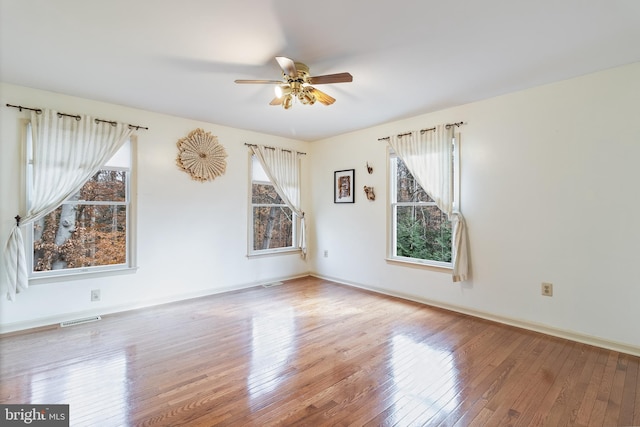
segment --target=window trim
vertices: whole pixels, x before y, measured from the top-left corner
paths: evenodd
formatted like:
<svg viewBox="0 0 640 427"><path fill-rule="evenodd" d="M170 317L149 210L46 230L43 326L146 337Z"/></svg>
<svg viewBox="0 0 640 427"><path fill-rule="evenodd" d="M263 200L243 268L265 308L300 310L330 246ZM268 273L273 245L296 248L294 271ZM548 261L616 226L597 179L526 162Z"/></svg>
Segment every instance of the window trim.
<svg viewBox="0 0 640 427"><path fill-rule="evenodd" d="M131 135L128 141L130 152L130 168L125 168L114 166L104 168L110 170L129 170L127 192L128 204L124 204L127 208L127 246L126 262L121 264L100 266L93 266L59 270L42 271L34 272L33 267L34 260L33 245L33 224L27 225L25 232L25 249L29 283L34 285L58 282L71 279L83 279L105 277L116 275L135 273L138 269L137 262L137 171L138 167L137 146L137 136ZM28 169L29 156L28 137L30 130L30 120L25 120L24 130L23 160L24 169L23 178L23 206L28 210L28 205L31 174Z"/></svg>
<svg viewBox="0 0 640 427"><path fill-rule="evenodd" d="M454 263L406 257L394 255L396 252L396 220L395 210L398 205L408 205L435 206L435 202L420 202L416 204L404 202L394 203L394 197L397 193L397 172L391 160L397 156L391 147L388 147L386 159L387 165L387 247L385 260L390 263L397 263L398 265L414 267L424 267L441 271L452 272ZM454 202L453 201L454 210L460 210L460 165L459 146L458 139L454 138L452 142L453 158L453 180ZM453 249L453 240L452 242L452 251Z"/></svg>
<svg viewBox="0 0 640 427"><path fill-rule="evenodd" d="M248 152L248 187L247 196L248 204L247 227L247 257L249 258L288 254L301 252L300 248L296 246L298 235L298 225L300 221L294 211L285 204L277 205L286 207L290 209L292 216L292 246L277 248L263 249L257 250L253 249L254 230L253 223L253 210L254 206L259 206L265 204L253 204L252 192L254 183L259 183L273 185L272 181L256 180L253 179L253 167L255 154ZM259 162L256 157L256 162Z"/></svg>

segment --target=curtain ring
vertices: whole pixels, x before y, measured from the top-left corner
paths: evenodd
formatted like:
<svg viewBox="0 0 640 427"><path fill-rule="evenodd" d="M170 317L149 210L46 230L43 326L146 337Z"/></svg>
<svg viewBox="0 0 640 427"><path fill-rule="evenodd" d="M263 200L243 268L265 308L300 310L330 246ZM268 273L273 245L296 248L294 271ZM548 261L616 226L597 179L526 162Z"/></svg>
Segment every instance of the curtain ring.
<svg viewBox="0 0 640 427"><path fill-rule="evenodd" d="M79 115L74 115L57 112L57 114L58 118L62 118L64 116L68 117L72 117L75 118L76 121L80 121L81 120L81 116Z"/></svg>

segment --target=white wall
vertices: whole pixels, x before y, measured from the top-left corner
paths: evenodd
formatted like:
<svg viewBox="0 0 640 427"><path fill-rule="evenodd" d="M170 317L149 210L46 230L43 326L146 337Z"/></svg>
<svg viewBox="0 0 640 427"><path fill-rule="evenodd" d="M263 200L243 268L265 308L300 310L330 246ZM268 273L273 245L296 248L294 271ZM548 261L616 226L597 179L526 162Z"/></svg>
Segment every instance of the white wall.
<svg viewBox="0 0 640 427"><path fill-rule="evenodd" d="M640 62L631 65L383 125L313 143L311 171L313 192L314 230L311 241L314 274L328 278L516 324L610 346L640 354L640 277L636 268L640 261ZM461 128L461 207L469 229L472 270L472 279L462 284L452 284L449 273L427 268L416 268L386 262L387 197L386 192L386 145L377 138L459 120L466 123ZM356 204L333 204L332 177L335 170L356 168ZM363 196L362 185L374 185L378 198L372 203ZM554 297L541 297L540 286L542 281L554 283ZM375 167L372 175L367 174L365 167L367 161Z"/></svg>
<svg viewBox="0 0 640 427"><path fill-rule="evenodd" d="M7 331L72 319L84 314L100 314L198 295L218 292L307 274L309 265L296 254L247 259L248 150L244 143L257 143L307 151L307 143L163 115L1 83L0 92L0 243L3 249L15 215L19 213L21 160L20 122L29 114L4 106L8 103L32 107L50 108L69 113L80 113L150 127L138 132L138 226L137 233L139 269L137 273L86 280L67 280L57 283L33 285L13 302L8 302L3 295L0 299L0 330ZM228 153L226 174L211 182L203 183L193 180L176 166L177 141L198 127L215 134ZM101 289L101 302L90 302L90 289ZM302 156L303 167L306 171L307 156ZM305 191L309 180L305 174Z"/></svg>
<svg viewBox="0 0 640 427"><path fill-rule="evenodd" d="M636 194L640 177L640 63L395 122L310 144L4 84L0 85L0 241L3 246L18 209L20 164L19 120L27 115L3 106L10 103L84 113L151 127L149 131L139 131L138 228L138 273L128 275L33 286L13 303L0 299L0 329L6 330L76 318L78 314L106 312L221 291L312 272L319 276L511 323L640 354L640 281L634 268L640 260L640 200ZM386 145L377 138L407 131L462 120L462 209L469 227L472 279L462 284L452 284L449 272L385 262L387 211ZM265 143L309 152L303 159L307 174L303 199L309 221L310 249L308 265L296 255L246 259L247 155L243 142ZM227 173L211 183L197 183L175 167L176 141L198 126L217 135L229 153ZM356 188L374 185L378 200L371 202L358 190L355 204L333 204L333 171L356 168ZM540 282L554 283L554 297L541 297ZM91 288L103 290L101 303L89 303ZM374 167L373 175L366 174L366 161Z"/></svg>

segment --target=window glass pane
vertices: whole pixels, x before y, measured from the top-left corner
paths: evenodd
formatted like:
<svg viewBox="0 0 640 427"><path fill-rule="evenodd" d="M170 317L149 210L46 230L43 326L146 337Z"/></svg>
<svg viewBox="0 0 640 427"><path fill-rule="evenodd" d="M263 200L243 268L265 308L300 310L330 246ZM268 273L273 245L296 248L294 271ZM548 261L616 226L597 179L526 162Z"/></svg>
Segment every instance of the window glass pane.
<svg viewBox="0 0 640 427"><path fill-rule="evenodd" d="M417 181L409 171L404 163L398 158L396 158L397 182L396 181L397 189L396 201L399 202L434 202L433 201L422 188Z"/></svg>
<svg viewBox="0 0 640 427"><path fill-rule="evenodd" d="M249 253L265 253L285 249L292 249L296 225L293 212L276 192L275 187L263 169L256 156L251 155L251 198L250 215L251 219L250 232Z"/></svg>
<svg viewBox="0 0 640 427"><path fill-rule="evenodd" d="M126 202L127 171L104 170L100 170L91 178L90 178L78 192L68 200L95 201L122 202Z"/></svg>
<svg viewBox="0 0 640 427"><path fill-rule="evenodd" d="M279 206L254 207L253 208L253 250L261 250L277 248L284 248L292 246L292 229L293 225L291 208Z"/></svg>
<svg viewBox="0 0 640 427"><path fill-rule="evenodd" d="M284 202L275 190L274 186L271 184L259 184L254 182L252 185L252 204L284 204Z"/></svg>
<svg viewBox="0 0 640 427"><path fill-rule="evenodd" d="M252 157L252 180L254 181L267 182L271 182L267 175L259 161L257 157L254 154Z"/></svg>
<svg viewBox="0 0 640 427"><path fill-rule="evenodd" d="M41 220L34 223L34 271L60 270L93 266L102 266L126 263L126 235L127 213L126 206L120 205L103 205L69 204L65 203Z"/></svg>
<svg viewBox="0 0 640 427"><path fill-rule="evenodd" d="M415 206L396 206L396 256L400 256L433 261L451 262L451 250L452 246L451 235L451 224L446 215L436 206Z"/></svg>
<svg viewBox="0 0 640 427"><path fill-rule="evenodd" d="M129 168L131 165L131 141L127 140L114 155L105 165L107 167L118 167Z"/></svg>
<svg viewBox="0 0 640 427"><path fill-rule="evenodd" d="M132 175L133 141L127 140L111 159L97 172L85 182L82 188L54 211L34 224L29 237L33 246L30 271L39 273L32 278L43 278L48 276L47 271L54 275L93 266L92 271L101 271L100 267L125 266L133 259L128 252L131 248L128 240L129 202L129 188ZM33 170L31 161L32 151L32 142L28 131L26 140L27 148L27 189L31 187ZM26 194L29 201L30 194Z"/></svg>

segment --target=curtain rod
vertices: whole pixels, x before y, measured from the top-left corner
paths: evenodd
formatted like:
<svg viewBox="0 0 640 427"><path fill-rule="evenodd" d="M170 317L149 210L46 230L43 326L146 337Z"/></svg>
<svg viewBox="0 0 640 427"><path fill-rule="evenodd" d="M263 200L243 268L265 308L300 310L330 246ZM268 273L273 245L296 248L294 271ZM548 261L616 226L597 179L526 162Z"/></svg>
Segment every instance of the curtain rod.
<svg viewBox="0 0 640 427"><path fill-rule="evenodd" d="M450 123L445 125L445 128L448 129L454 126L458 127L464 124L464 122L458 122L456 123ZM421 129L420 132L421 134L429 131L433 131L436 130L436 126L431 128L425 129ZM397 137L402 138L400 137L406 136L411 134L411 132L407 132L409 133L398 134ZM378 138L378 141L388 140L391 138L389 137L385 137L381 138Z"/></svg>
<svg viewBox="0 0 640 427"><path fill-rule="evenodd" d="M259 145L255 144L244 143L245 146L254 147L258 146ZM264 146L265 148L275 150L276 148L277 147L265 146ZM304 155L308 154L307 153L295 151L296 154ZM294 151L286 149L282 149L282 151L289 152L294 152Z"/></svg>
<svg viewBox="0 0 640 427"><path fill-rule="evenodd" d="M8 104L8 102L5 106L19 109L19 111L26 110L33 111L37 114L42 114L42 109L38 108L33 108L16 105ZM58 118L63 116L75 118L77 121L81 120L81 115L75 115L57 112ZM103 120L95 118L96 123L102 122L103 123L108 123L113 126L117 126L117 122L113 121ZM148 130L149 128L147 127L129 124L127 125L131 128L135 128L137 130L141 129Z"/></svg>

